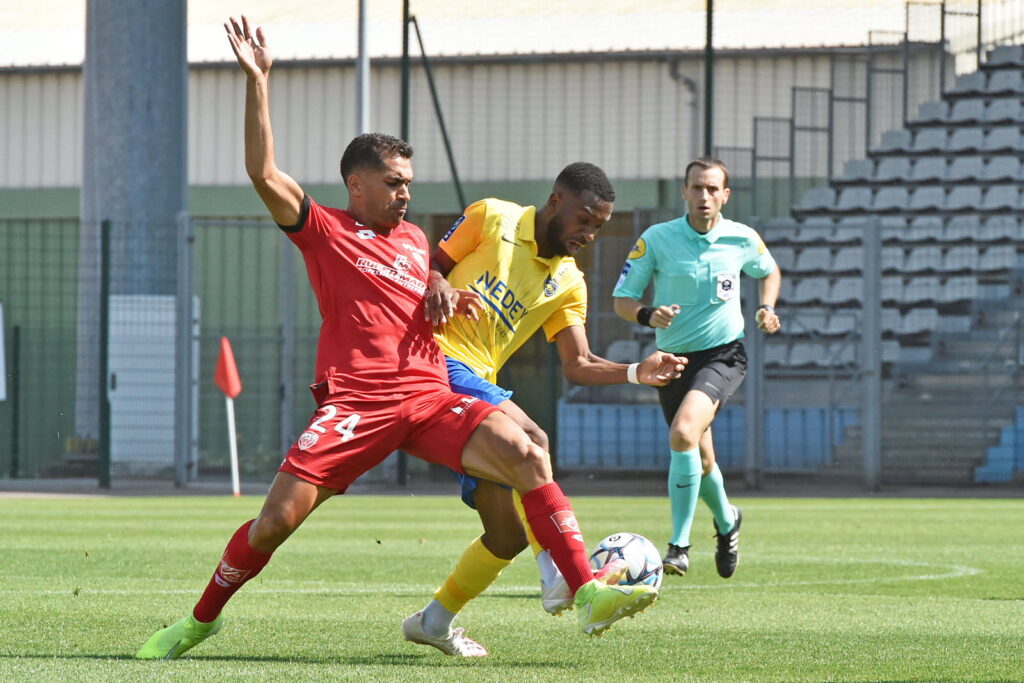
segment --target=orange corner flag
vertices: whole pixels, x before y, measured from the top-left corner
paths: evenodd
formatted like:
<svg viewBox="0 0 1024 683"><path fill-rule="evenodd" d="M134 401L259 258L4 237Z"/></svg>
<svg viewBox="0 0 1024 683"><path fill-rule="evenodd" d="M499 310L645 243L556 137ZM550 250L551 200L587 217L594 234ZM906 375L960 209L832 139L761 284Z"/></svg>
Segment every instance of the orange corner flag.
<svg viewBox="0 0 1024 683"><path fill-rule="evenodd" d="M221 337L221 346L214 378L216 384L225 395L233 399L241 392L242 386L231 345L227 337Z"/></svg>

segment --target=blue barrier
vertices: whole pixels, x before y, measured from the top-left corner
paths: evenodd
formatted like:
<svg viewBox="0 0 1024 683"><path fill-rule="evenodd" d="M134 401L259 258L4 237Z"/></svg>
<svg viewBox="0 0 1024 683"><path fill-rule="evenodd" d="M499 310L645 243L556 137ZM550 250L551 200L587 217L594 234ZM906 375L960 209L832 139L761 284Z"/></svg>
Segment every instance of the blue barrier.
<svg viewBox="0 0 1024 683"><path fill-rule="evenodd" d="M988 449L985 464L974 468L974 483L999 483L1013 481L1018 473L1024 473L1024 408L1018 406L1015 411L1015 421L1013 425L1002 428L1000 435L1000 443Z"/></svg>

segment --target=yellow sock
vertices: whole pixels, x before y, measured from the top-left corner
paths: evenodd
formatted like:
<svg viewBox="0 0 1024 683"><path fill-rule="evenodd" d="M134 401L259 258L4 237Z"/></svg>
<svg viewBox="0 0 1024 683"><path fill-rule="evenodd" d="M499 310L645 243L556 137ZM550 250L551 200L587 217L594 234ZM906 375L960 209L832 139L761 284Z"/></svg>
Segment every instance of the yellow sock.
<svg viewBox="0 0 1024 683"><path fill-rule="evenodd" d="M518 491L513 491L513 496L514 504L527 534L528 540L535 557L544 550L535 537L528 522L525 511L522 505L520 495Z"/></svg>
<svg viewBox="0 0 1024 683"><path fill-rule="evenodd" d="M496 580L502 570L510 564L512 560L507 560L496 557L487 549L478 536L464 552L458 561L455 568L443 584L434 594L434 598L451 612L458 613L469 601L477 596Z"/></svg>

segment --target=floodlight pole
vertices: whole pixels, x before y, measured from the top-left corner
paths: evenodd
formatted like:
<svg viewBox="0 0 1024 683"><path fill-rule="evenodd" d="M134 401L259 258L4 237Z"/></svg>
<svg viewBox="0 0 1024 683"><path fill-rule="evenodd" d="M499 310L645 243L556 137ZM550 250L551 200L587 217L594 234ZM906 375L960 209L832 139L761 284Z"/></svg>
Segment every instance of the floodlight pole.
<svg viewBox="0 0 1024 683"><path fill-rule="evenodd" d="M408 143L410 134L410 70L409 47L410 0L403 0L402 54L401 59L401 114L400 137Z"/></svg>
<svg viewBox="0 0 1024 683"><path fill-rule="evenodd" d="M369 96L370 80L369 59L366 35L366 0L359 0L357 75L357 134L364 134L369 132Z"/></svg>
<svg viewBox="0 0 1024 683"><path fill-rule="evenodd" d="M706 36L704 52L704 156L711 156L713 149L713 69L714 55L713 40L714 4L713 0L706 0Z"/></svg>

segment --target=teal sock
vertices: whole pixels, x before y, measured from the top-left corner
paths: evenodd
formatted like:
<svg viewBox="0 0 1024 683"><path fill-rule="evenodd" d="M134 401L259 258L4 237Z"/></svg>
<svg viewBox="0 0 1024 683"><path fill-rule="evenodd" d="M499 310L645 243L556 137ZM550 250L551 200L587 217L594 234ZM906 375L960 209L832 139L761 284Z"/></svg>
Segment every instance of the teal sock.
<svg viewBox="0 0 1024 683"><path fill-rule="evenodd" d="M717 524L720 533L728 533L732 528L735 522L733 510L730 504L725 490L723 477L716 462L711 471L706 475L702 477L699 489L699 496L710 509Z"/></svg>
<svg viewBox="0 0 1024 683"><path fill-rule="evenodd" d="M686 547L690 545L690 533L699 493L702 467L698 447L684 452L671 451L671 460L668 479L668 488L672 514L673 532L670 543L677 546Z"/></svg>

